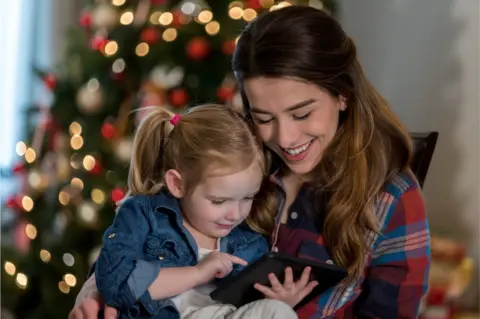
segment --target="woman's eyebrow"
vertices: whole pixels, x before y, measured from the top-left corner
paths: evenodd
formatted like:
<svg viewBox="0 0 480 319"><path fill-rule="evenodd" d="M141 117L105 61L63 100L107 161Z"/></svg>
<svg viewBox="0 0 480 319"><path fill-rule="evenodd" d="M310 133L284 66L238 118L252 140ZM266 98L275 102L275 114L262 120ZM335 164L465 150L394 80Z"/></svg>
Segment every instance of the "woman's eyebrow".
<svg viewBox="0 0 480 319"><path fill-rule="evenodd" d="M289 112L300 109L301 108L307 106L316 101L315 99L308 99L295 104L291 106L284 110L284 112ZM270 114L271 113L261 109L251 106L251 112L254 113L266 114Z"/></svg>

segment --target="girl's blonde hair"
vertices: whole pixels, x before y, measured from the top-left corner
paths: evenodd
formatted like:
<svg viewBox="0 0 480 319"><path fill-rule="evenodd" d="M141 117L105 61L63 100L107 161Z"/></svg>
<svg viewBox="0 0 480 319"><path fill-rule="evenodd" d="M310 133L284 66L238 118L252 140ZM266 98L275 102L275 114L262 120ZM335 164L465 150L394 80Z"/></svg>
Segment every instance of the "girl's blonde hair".
<svg viewBox="0 0 480 319"><path fill-rule="evenodd" d="M247 222L252 229L264 234L270 234L274 226L274 216L276 212L276 203L274 189L267 175L268 169L262 148L262 144L257 138L252 129L242 116L230 108L219 105L202 105L191 109L181 117L175 125L170 122L175 115L164 108L156 107L149 108L147 115L140 123L135 134L128 178L128 195L153 194L162 191L165 187L164 174L170 169L174 169L180 172L189 193L205 176L207 171L213 167L231 168L233 173L245 169L258 159L260 163L264 177L260 191L256 196Z"/></svg>

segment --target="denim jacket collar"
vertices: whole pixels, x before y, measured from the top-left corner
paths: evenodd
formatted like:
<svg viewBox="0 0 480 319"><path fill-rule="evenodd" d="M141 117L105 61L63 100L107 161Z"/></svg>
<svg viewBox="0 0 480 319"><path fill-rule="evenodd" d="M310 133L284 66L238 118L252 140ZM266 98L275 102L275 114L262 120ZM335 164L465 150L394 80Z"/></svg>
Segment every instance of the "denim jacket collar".
<svg viewBox="0 0 480 319"><path fill-rule="evenodd" d="M190 246L194 252L196 257L198 258L198 246L192 235L183 224L183 219L178 199L166 191L165 191L155 196L154 207L156 212L169 214L174 217L175 225L171 225L178 227L186 237ZM242 250L253 241L257 239L263 235L257 233L253 236L244 236L242 229L249 229L249 227L244 221L243 223L234 228L227 236L220 239L220 251L229 253L233 253L237 250Z"/></svg>

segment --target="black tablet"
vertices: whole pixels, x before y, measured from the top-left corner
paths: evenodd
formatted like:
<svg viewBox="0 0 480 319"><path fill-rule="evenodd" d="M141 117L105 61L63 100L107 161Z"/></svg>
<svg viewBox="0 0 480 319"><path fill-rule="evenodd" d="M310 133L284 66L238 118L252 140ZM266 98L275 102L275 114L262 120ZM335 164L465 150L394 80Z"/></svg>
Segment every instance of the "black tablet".
<svg viewBox="0 0 480 319"><path fill-rule="evenodd" d="M258 260L247 267L236 276L220 282L216 289L209 296L214 300L226 304L231 304L237 307L240 307L248 303L264 298L262 293L261 293L253 287L255 283L270 286L268 275L273 272L282 283L284 280L286 267L291 267L293 271L294 281L299 280L303 271L307 266L311 266L311 280L317 280L319 284L306 299L304 299L300 305L302 305L337 284L347 276L347 272L344 268L334 265L312 261L307 259L302 259L274 252L271 252L266 254Z"/></svg>

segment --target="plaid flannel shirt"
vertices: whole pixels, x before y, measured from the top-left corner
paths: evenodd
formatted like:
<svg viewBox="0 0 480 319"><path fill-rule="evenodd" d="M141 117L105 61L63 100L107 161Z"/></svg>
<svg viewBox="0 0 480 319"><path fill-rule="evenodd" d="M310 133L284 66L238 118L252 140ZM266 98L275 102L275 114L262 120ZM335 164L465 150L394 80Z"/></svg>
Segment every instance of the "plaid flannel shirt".
<svg viewBox="0 0 480 319"><path fill-rule="evenodd" d="M430 260L430 233L423 200L417 181L408 174L400 174L387 184L377 200L374 210L379 223L380 234L370 233L366 234L367 245L371 251L367 257L367 262L363 275L357 281L350 284L339 284L297 310L300 319L317 319L321 318L338 319L358 319L362 318L383 319L410 319L417 318L421 300L427 289ZM332 257L324 243L323 232L323 222L315 225L306 213L305 190L303 186L297 197L288 210L288 219L283 221L277 220L277 236L272 236L273 249L292 255L332 263ZM285 201L285 192L280 192L280 210L281 212ZM281 188L281 182L274 177L273 179Z"/></svg>

